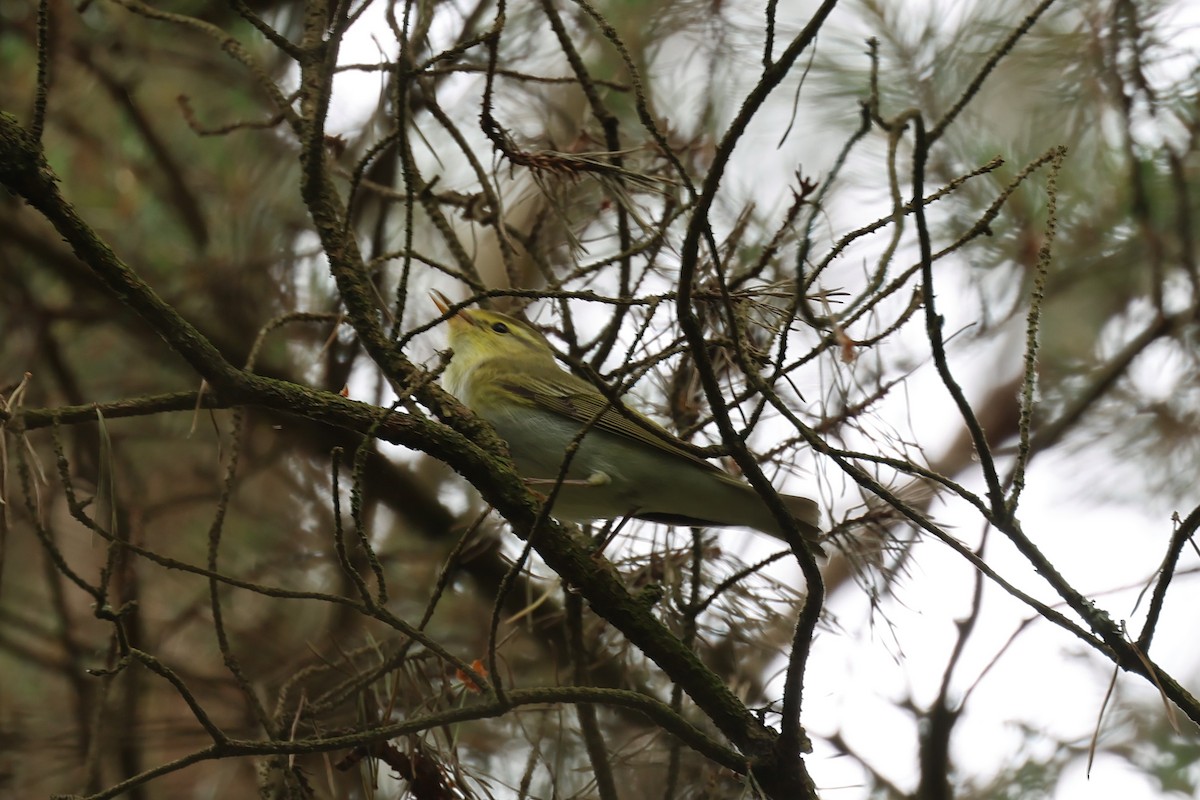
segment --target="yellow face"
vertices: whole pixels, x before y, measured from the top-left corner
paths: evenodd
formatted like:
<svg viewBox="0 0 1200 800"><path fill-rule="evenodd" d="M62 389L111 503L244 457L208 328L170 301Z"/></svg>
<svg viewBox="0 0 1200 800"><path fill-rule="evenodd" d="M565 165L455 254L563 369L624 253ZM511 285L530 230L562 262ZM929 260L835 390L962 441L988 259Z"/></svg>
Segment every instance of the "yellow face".
<svg viewBox="0 0 1200 800"><path fill-rule="evenodd" d="M448 342L454 354L443 380L445 387L462 401L471 406L472 378L477 368L484 363L498 360L511 363L511 371L519 371L521 364L555 364L552 349L543 335L525 323L505 314L478 309L472 310L462 309L449 318ZM435 304L443 314L450 310L450 300L437 291L431 293Z"/></svg>

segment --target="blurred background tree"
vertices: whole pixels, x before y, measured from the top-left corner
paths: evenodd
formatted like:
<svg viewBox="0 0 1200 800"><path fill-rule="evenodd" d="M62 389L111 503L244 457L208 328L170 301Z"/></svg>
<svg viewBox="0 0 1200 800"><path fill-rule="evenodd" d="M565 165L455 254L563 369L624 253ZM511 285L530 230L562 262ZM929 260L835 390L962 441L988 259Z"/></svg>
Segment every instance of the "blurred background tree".
<svg viewBox="0 0 1200 800"><path fill-rule="evenodd" d="M1013 797L1068 796L1084 762L1161 797L1194 797L1199 777L1188 610L1195 605L1197 469L1196 61L1187 2L729 3L325 4L11 0L0 9L0 204L0 382L4 428L0 536L0 787L16 796L174 797L190 791L233 797ZM609 523L574 532L544 523L492 439L433 385L447 354L429 288L529 318L579 374L605 382L733 471L758 465L777 488L820 497L829 521L828 560L745 533Z"/></svg>

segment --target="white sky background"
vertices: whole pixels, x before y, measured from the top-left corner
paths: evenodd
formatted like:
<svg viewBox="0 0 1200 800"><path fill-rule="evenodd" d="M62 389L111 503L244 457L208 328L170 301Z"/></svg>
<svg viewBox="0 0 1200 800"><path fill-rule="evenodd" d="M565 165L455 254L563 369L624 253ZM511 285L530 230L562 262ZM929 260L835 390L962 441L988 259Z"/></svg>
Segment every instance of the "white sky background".
<svg viewBox="0 0 1200 800"><path fill-rule="evenodd" d="M818 746L808 765L824 797L840 800L864 799L863 776L850 760L836 758L820 737L840 733L857 753L903 790L916 788L916 724L895 706L906 698L923 707L937 694L957 620L966 614L974 573L962 560L937 542L922 542L913 554L911 574L878 614L856 587L847 587L830 599L830 611L852 635L822 631L815 648L807 682L804 722ZM1129 619L1132 637L1139 634L1146 601L1135 611L1136 594L1156 570L1171 533L1172 505L1137 492L1136 503L1103 505L1081 487L1081 460L1099 475L1110 469L1103 453L1092 447L1085 455L1054 450L1032 462L1020 514L1026 532L1070 580L1118 620ZM1072 738L1087 747L1112 669L1063 630L1038 620L1016 639L976 688L955 734L953 755L959 771L982 779L1030 752L1046 756L1047 741L1024 740L1018 725L1046 731L1051 738ZM722 188L730 208L753 195L764 209L786 204L795 169L819 178L857 120L856 101L847 100L821 119L805 101L818 86L806 85L795 126L782 146L780 120L790 116L795 82L790 80L744 138ZM1197 560L1186 552L1158 627L1153 650L1154 659L1187 685L1200 671L1200 649L1196 648ZM955 432L945 423L954 408L932 371L925 368L878 410L885 422L921 441L934 456ZM989 583L985 585L982 615L957 672L955 687L961 697L1032 612ZM1116 759L1100 758L1087 781L1081 767L1063 781L1053 800L1160 797L1155 787ZM330 121L331 131L358 135L365 111L376 104L382 80L379 74L344 73L338 79ZM997 369L1020 369L1020 341L1008 353L953 350L955 372L967 388L990 384ZM1056 600L1008 543L994 534L986 560L1013 583L1049 602ZM837 231L889 212L877 189L860 196L839 196L828 212ZM679 71L681 97L708 84L685 77L712 66L684 48L667 49L656 67ZM850 2L836 11L818 47L837 48L835 32L843 31L847 42L860 43L870 32L859 25ZM979 537L977 515L952 506L934 506L933 515L969 544ZM939 286L939 301L952 332L956 314L966 323L975 310L967 290L946 283ZM344 63L374 61L381 57L365 20L352 34L343 52ZM1140 677L1120 677L1116 703L1158 704L1157 692ZM761 50L735 51L745 72L728 71L735 97L754 79ZM794 24L779 31L780 48L814 3L780 2L780 18ZM774 543L736 531L725 538L730 549L769 552ZM1174 26L1182 38L1195 30L1200 4L1181 2ZM928 348L919 325L905 339L915 353ZM949 23L960 4L929 2ZM816 135L817 125L834 125L835 133ZM759 17L746 17L741 23L753 32ZM978 492L978 481L958 476ZM381 42L391 38L381 24ZM422 347L442 346L429 338ZM879 208L864 212L864 202Z"/></svg>

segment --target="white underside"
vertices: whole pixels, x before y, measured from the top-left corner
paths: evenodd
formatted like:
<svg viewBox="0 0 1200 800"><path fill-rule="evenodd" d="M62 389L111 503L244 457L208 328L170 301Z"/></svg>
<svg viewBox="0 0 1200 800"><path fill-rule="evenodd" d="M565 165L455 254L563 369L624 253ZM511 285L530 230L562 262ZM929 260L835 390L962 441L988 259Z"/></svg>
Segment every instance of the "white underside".
<svg viewBox="0 0 1200 800"><path fill-rule="evenodd" d="M776 535L779 528L759 496L750 488L668 452L641 445L635 457L621 457L632 445L603 430L590 430L580 441L557 491L551 513L561 520L582 521L635 516L685 517L708 525L743 525ZM549 497L564 468L565 452L582 428L578 423L550 413L522 407L519 417L500 413L487 418L506 442L540 442L538 447L511 448L519 473L532 481L531 488Z"/></svg>

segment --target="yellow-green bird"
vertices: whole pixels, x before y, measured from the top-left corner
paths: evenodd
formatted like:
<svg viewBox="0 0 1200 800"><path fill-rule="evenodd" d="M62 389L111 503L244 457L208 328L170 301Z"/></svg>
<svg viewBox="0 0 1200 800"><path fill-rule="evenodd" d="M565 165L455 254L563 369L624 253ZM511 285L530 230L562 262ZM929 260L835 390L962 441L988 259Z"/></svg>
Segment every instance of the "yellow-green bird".
<svg viewBox="0 0 1200 800"><path fill-rule="evenodd" d="M559 367L546 337L522 321L498 312L462 309L449 318L449 343L454 353L442 378L443 387L494 427L507 444L519 473L532 485L542 485L547 494L558 478L568 446L587 428L554 501L550 514L563 521L585 521L630 517L674 525L705 526L746 526L782 539L780 527L758 493L747 484L687 451L676 436L636 412L617 410L594 386ZM807 497L780 495L802 534L814 543L820 535L818 505ZM433 292L434 301L443 314L449 311L450 301L439 292Z"/></svg>

